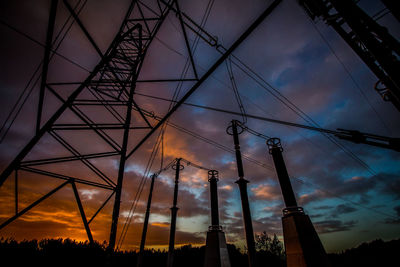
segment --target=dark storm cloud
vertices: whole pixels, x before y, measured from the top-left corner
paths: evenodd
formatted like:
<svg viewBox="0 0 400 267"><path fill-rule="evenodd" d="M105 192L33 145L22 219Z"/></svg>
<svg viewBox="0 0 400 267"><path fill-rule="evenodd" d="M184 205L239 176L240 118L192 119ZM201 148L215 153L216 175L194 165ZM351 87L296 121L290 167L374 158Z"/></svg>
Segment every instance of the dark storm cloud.
<svg viewBox="0 0 400 267"><path fill-rule="evenodd" d="M332 217L338 217L344 214L351 213L357 211L357 209L351 206L344 204L339 204L332 212Z"/></svg>
<svg viewBox="0 0 400 267"><path fill-rule="evenodd" d="M326 214L313 214L309 215L309 217L314 219L315 218L320 218L326 216Z"/></svg>
<svg viewBox="0 0 400 267"><path fill-rule="evenodd" d="M400 181L399 176L381 175L383 176L379 176L382 180L383 178L384 187L383 185L382 193L395 196L396 200L400 199Z"/></svg>
<svg viewBox="0 0 400 267"><path fill-rule="evenodd" d="M319 234L339 232L345 231L349 231L353 229L357 225L357 221L345 221L345 222L338 220L327 220L323 221L313 222Z"/></svg>
<svg viewBox="0 0 400 267"><path fill-rule="evenodd" d="M370 202L370 198L368 197L368 193L374 190L379 190L383 192L388 195L392 195L397 197L397 191L394 189L397 184L397 176L392 175L384 173L380 173L369 178L355 176L350 179L343 181L333 177L329 178L329 182L325 181L326 186L329 190L316 189L314 192L300 196L299 201L301 205L305 205L312 202L327 198L333 198L345 196L358 196L359 200L358 202L362 204L367 204Z"/></svg>
<svg viewBox="0 0 400 267"><path fill-rule="evenodd" d="M350 206L343 204L341 204L336 207L335 211L341 214L350 213L355 211L358 210Z"/></svg>
<svg viewBox="0 0 400 267"><path fill-rule="evenodd" d="M386 219L384 222L385 224L394 225L400 224L400 219Z"/></svg>
<svg viewBox="0 0 400 267"><path fill-rule="evenodd" d="M400 218L389 218L385 219L384 223L387 224L400 224ZM394 209L396 213L397 216L400 217L400 206L395 206Z"/></svg>
<svg viewBox="0 0 400 267"><path fill-rule="evenodd" d="M323 206L317 206L312 209L319 210L327 210L333 208L333 206L325 205L321 205Z"/></svg>
<svg viewBox="0 0 400 267"><path fill-rule="evenodd" d="M400 218L400 206L395 206L397 207L394 207L395 212L396 210L397 216L399 216Z"/></svg>

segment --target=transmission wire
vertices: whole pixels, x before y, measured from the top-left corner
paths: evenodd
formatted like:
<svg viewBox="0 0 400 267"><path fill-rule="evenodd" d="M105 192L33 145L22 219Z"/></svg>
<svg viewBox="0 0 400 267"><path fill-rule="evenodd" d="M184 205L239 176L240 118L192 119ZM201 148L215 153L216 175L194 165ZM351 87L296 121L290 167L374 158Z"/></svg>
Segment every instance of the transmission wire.
<svg viewBox="0 0 400 267"><path fill-rule="evenodd" d="M343 69L349 77L354 85L365 100L374 112L378 119L387 131L389 133L391 133L391 130L390 130L380 114L378 112L372 104L364 92L359 84L355 79L351 72L338 55L328 40L322 33L319 29L316 24L311 21L310 17L308 20L320 37L324 42L330 51L334 56L342 67Z"/></svg>
<svg viewBox="0 0 400 267"><path fill-rule="evenodd" d="M239 109L242 114L242 122L245 123L247 122L246 114L244 106L241 99L234 76L234 74L232 68L232 62L231 57L230 55L226 61L225 61L230 81L231 81L232 89L234 93Z"/></svg>
<svg viewBox="0 0 400 267"><path fill-rule="evenodd" d="M0 130L0 134L1 133L12 115L13 114L26 91L29 87L32 81L40 69L43 63L43 59L38 65L25 87L19 96L16 102L9 113ZM8 126L6 130L0 138L0 144L2 143L23 107L28 99L41 76L40 74L34 82L25 98L15 114L11 122ZM54 53L50 57L50 61L56 53L59 56L71 63L89 72L91 72L85 68L77 63L74 62L63 56L57 52L58 49L68 33L75 21L72 22L66 31L55 49L50 50ZM1 23L11 29L34 42L44 47L44 44L37 41L33 38L5 22L0 19L0 23ZM72 17L72 15L70 15L65 22L61 28L59 32L53 42L53 46L55 44L66 26ZM76 14L79 14L87 3L87 0L85 1ZM81 0L75 5L74 10L76 10L80 4Z"/></svg>
<svg viewBox="0 0 400 267"><path fill-rule="evenodd" d="M246 64L233 54L230 56L235 59L239 63L233 62L233 64L245 73L249 77L253 80L262 88L268 92L288 108L305 121L310 124L321 128L319 124L317 123L287 98L283 95L275 88L258 74L253 70ZM362 160L350 150L339 142L334 139L330 136L326 134L322 133L328 140L342 150L346 154L355 161L366 169L370 174L375 175L376 173L367 163ZM223 53L227 50L221 45L217 45L216 48L218 52ZM168 48L170 49L178 54L182 54L174 49ZM250 75L253 74L254 76ZM255 79L258 78L259 80Z"/></svg>
<svg viewBox="0 0 400 267"><path fill-rule="evenodd" d="M170 122L169 121L168 126L172 127L193 137L209 144L215 147L230 153L235 154L234 150L227 147L212 140L202 136L187 129L183 127ZM370 208L342 197L338 195L327 190L323 189L318 185L314 183L301 180L300 178L294 177L290 177L301 183L307 183L314 186L320 190L327 193L332 196L342 200L348 203L356 205L372 211L378 214L384 215L392 218L396 218L391 215L387 213L382 212L373 208ZM260 162L242 153L243 160L244 159L270 171L276 172L274 168L266 164ZM161 118L153 114L152 117L157 120L161 120Z"/></svg>

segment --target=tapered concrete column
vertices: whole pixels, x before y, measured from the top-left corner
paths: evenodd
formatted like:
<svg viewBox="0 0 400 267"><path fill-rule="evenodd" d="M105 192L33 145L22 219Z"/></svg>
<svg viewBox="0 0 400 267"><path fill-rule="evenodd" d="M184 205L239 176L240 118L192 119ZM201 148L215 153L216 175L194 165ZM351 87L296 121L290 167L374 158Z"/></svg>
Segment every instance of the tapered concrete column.
<svg viewBox="0 0 400 267"><path fill-rule="evenodd" d="M141 240L139 254L138 256L137 267L142 267L143 265L143 256L146 239L148 225L150 212L151 204L152 200L152 196L154 185L155 179L157 176L157 174L153 174L151 178L151 183L150 188L147 205L146 210L143 227Z"/></svg>
<svg viewBox="0 0 400 267"><path fill-rule="evenodd" d="M174 168L176 172L175 179L175 183L174 192L173 205L171 208L171 218L170 231L169 244L169 248L167 262L167 267L173 267L174 250L175 238L176 226L176 222L177 212L179 208L177 207L178 189L180 170L183 170L184 166L180 164L181 158L176 159L176 165L173 165L173 170Z"/></svg>
<svg viewBox="0 0 400 267"><path fill-rule="evenodd" d="M205 256L204 267L230 267L230 263L228 251L227 249L225 235L219 223L218 198L217 188L218 176L218 171L214 170L210 170L208 173L209 177L210 189L211 213L211 225L207 233L206 246L206 251Z"/></svg>
<svg viewBox="0 0 400 267"><path fill-rule="evenodd" d="M214 170L211 170L208 172L209 178L208 180L210 184L210 192L211 212L211 225L214 226L219 226L219 219L218 200L217 184L218 180L218 171Z"/></svg>
<svg viewBox="0 0 400 267"><path fill-rule="evenodd" d="M227 129L227 133L233 136L234 145L239 179L234 183L237 183L239 187L241 199L242 206L243 218L245 229L247 247L248 251L249 265L251 267L256 267L255 252L255 247L254 234L252 224L251 214L249 204L247 190L247 185L248 181L244 179L244 172L241 154L240 147L239 139L239 135L243 130L240 126L240 121L232 120L231 125ZM240 133L238 130L239 127Z"/></svg>
<svg viewBox="0 0 400 267"><path fill-rule="evenodd" d="M270 138L267 142L270 154L272 155L286 208L283 211L283 215L282 220L285 248L287 259L287 267L323 267L330 266L326 253L317 233L316 232L309 216L304 213L303 208L297 206L297 204L286 167L282 154L283 149L279 138Z"/></svg>
<svg viewBox="0 0 400 267"><path fill-rule="evenodd" d="M282 154L283 149L280 142L280 138L270 138L267 142L269 149L269 153L272 155L279 182L286 207L297 207L297 204L294 192L293 191L290 180L284 160Z"/></svg>

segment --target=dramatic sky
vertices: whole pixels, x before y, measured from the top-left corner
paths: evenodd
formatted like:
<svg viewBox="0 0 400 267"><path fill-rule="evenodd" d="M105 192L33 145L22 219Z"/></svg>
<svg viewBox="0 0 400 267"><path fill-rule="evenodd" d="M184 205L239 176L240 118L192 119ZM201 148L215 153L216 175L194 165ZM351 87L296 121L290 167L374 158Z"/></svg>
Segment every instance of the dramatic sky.
<svg viewBox="0 0 400 267"><path fill-rule="evenodd" d="M322 21L313 24L295 0L286 0L233 52L232 71L244 108L248 114L306 124L305 116L326 129L344 128L393 137L400 137L399 112L389 103L383 101L373 88L377 79L341 38ZM392 151L335 139L339 146L320 133L268 123L248 118L247 126L267 136L280 138L284 149L283 154L298 202L311 218L327 251L337 251L377 238L388 240L400 237L400 153ZM34 82L40 74L33 74L43 59L43 47L36 42L45 43L50 1L9 1L1 1L0 50L0 121L2 125L21 94L26 97L30 88L23 93L32 76ZM169 126L164 135L164 166L176 158L182 158L210 169L219 170L219 190L220 219L228 241L242 246L244 237L240 198L237 185L236 161L232 153ZM272 159L262 138L243 132L240 138L244 161L245 178L250 181L248 188L254 231L282 235L281 218L284 206ZM86 236L71 186L67 186L0 231L0 236L19 239L66 238L85 240ZM207 228L210 223L207 172L185 164L179 183L178 210L176 244L204 244ZM188 57L179 22L175 14L170 13L148 50L138 79L175 79L180 77ZM99 57L78 26L74 23L50 63L48 82L82 82L99 61ZM239 36L272 1L214 0L203 27L227 49ZM90 0L84 6L79 16L101 50L105 52L118 30L130 1ZM242 116L235 116L183 105L171 117L170 122L228 148L233 149L232 137L226 134L226 128L232 119L242 120ZM156 180L147 242L147 246L166 247L168 243L170 210L172 204L174 171L169 169L162 172ZM34 135L39 90L37 83L0 146L0 167L2 171ZM240 112L225 62L198 89L186 102ZM143 176L159 130L127 161L123 188L118 240ZM57 179L19 171L19 209L22 209L63 182ZM135 249L139 244L150 179L145 176L145 183L121 249ZM87 131L57 132L83 154L111 151L110 147L95 134ZM72 155L47 133L24 160L30 160ZM77 184L88 219L110 195L110 191ZM37 168L84 179L101 182L85 165L75 162L38 166ZM200 78L221 55L201 39L194 52L195 65ZM112 198L90 225L95 240L108 240L113 202ZM0 187L0 218L3 222L14 213L14 174ZM172 99L178 83L137 83L136 93ZM207 8L208 0L180 1L181 9L200 25ZM135 100L141 108L161 116L167 113L169 102L136 95ZM119 158L115 156L91 161L116 182ZM43 122L62 104L46 91ZM389 14L379 20L398 39L400 35L399 23ZM358 4L371 16L383 8L381 1L361 0ZM94 122L110 122L103 109L82 108ZM55 35L69 16L61 0L57 12ZM147 130L131 130L129 150L143 137ZM77 85L54 87L65 100ZM68 109L57 123L80 122ZM179 88L179 99L193 86L194 82L186 82ZM159 151L149 173L159 171L161 163ZM137 112L133 112L133 126L144 126ZM108 134L120 142L122 131L108 130ZM192 46L197 36L188 29L189 40ZM83 6L83 1L70 1L71 5ZM194 78L190 67L185 78ZM157 120L149 119L154 126Z"/></svg>

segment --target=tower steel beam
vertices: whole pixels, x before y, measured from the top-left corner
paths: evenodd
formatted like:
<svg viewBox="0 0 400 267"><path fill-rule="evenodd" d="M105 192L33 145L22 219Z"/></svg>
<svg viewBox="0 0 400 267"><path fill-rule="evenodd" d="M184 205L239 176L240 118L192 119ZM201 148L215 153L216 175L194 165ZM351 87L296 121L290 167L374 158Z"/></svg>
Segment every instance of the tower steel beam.
<svg viewBox="0 0 400 267"><path fill-rule="evenodd" d="M146 141L161 125L165 123L170 116L196 91L202 84L229 56L263 21L272 13L282 0L276 0L270 5L266 9L247 29L233 44L208 70L196 83L170 110L153 128L131 151L128 155L128 158L139 149Z"/></svg>
<svg viewBox="0 0 400 267"><path fill-rule="evenodd" d="M196 80L198 80L198 76L194 61L193 56L189 42L184 24L182 17L182 13L181 13L179 5L178 0L176 0L175 3L179 20L182 31L184 36L186 47L188 51L190 61Z"/></svg>
<svg viewBox="0 0 400 267"><path fill-rule="evenodd" d="M26 161L21 162L20 166L24 167L25 166L31 166L49 164L66 162L79 160L84 159L93 159L97 158L115 156L120 154L117 152L103 152L101 153L94 153L76 156L70 156L62 157L50 158L34 160Z"/></svg>
<svg viewBox="0 0 400 267"><path fill-rule="evenodd" d="M104 189L114 190L114 191L85 226L87 226L115 193L115 198L110 235L110 249L115 243L115 237L117 230L124 170L127 157L127 147L130 130L139 130L152 128L150 124L133 98L136 81L142 65L145 53L168 13L169 8L160 9L157 20L151 27L147 27L148 31L141 31L145 18L143 13L141 18L133 10L140 2L133 0L118 33L104 54L100 50L87 30L69 5L68 1L63 1L78 24L101 57L100 61L82 83L76 83L77 88L65 99L50 85L44 81L45 87L61 101L61 105L37 131L34 136L5 169L0 176L0 187L14 170L20 169L34 173L68 181L72 179L76 182ZM66 135L66 131L77 130L74 126L69 127L68 123L64 126L55 124L68 109L85 123L77 128L83 127L85 131L89 130L101 137L103 141L111 146L116 152L103 152L84 155L80 152L78 147L74 147L69 140L58 134L62 130ZM55 173L45 170L32 168L29 166L77 161L82 161L85 165L108 184L102 184L88 180L75 178L69 175ZM75 103L80 95L87 96L87 94L80 94L84 91L89 91L106 110L120 122L120 126L96 123L82 110L78 108ZM47 132L51 135L73 155L71 156L23 161L32 149ZM106 157L120 155L118 174L116 183L106 176L90 159ZM102 128L113 129L123 129L122 144L107 134ZM125 108L125 117L103 101L109 101L110 99L117 100L121 102ZM143 120L148 126L144 127L135 127L131 125L132 111L138 112ZM134 22L129 20L131 15L137 16ZM94 89L92 81L96 81ZM80 99L84 100L94 100L92 99ZM18 194L16 188L14 193Z"/></svg>
<svg viewBox="0 0 400 267"><path fill-rule="evenodd" d="M357 130L350 130L338 128L337 130L332 130L306 125L284 121L260 116L252 115L247 113L245 117L278 124L310 130L319 132L324 133L331 134L339 138L359 144L365 144L383 148L389 149L400 152L400 138L396 138L361 132ZM228 114L242 116L242 113L229 110L221 109L213 107L200 105L189 103L182 103L185 105L209 110ZM138 95L159 100L171 102L177 102L170 99L138 93L135 93Z"/></svg>
<svg viewBox="0 0 400 267"><path fill-rule="evenodd" d="M111 186L115 186L115 183L106 175L101 171L93 164L91 162L84 158L82 158L81 154L73 147L67 142L59 135L53 131L49 133L61 144L70 152L76 157L80 159L81 162L85 165L92 171L100 178L104 181Z"/></svg>
<svg viewBox="0 0 400 267"><path fill-rule="evenodd" d="M33 168L29 167L22 167L18 170L21 170L46 176L63 180L70 180L72 179L77 183L83 184L103 189L110 190L115 190L115 187L111 186L107 184L103 184L83 179L81 179L74 177L66 175L64 175L48 171Z"/></svg>
<svg viewBox="0 0 400 267"><path fill-rule="evenodd" d="M136 111L149 128L152 127L139 105L133 99L136 82L167 82L188 81L192 79L164 79L138 80L143 61L150 45L165 19L170 9L174 4L174 0L168 1L154 0L160 11L155 11L140 1L133 0L128 10L118 33L103 54L87 30L69 5L69 1L63 0L65 4L74 18L101 58L97 64L82 83L76 83L76 88L66 97L62 97L53 86L61 85L67 83L59 82L47 83L47 78L44 82L44 88L54 94L61 103L60 107L48 117L47 121L37 123L39 126L34 135L30 140L20 151L0 175L0 187L13 172L18 169L63 180L75 182L115 191L115 197L110 234L109 249L113 249L117 230L123 180L126 161L179 107L218 67L252 32L277 6L281 1L275 0L250 26L197 82L188 92L134 147L129 153L128 148L129 130L144 129L140 126L131 126L132 120L131 112ZM89 130L98 136L107 144L111 146L120 157L116 186L94 182L88 180L75 178L68 174L60 174L41 169L30 168L29 163L40 165L49 164L79 160L88 163L89 159L109 156L106 151L90 156L83 153L61 134L59 139L56 134L63 130L63 134L76 129L66 123L65 128L59 125L65 111L72 111L73 115L84 123L85 132ZM85 106L84 100L88 100L88 105L99 104L98 108L104 107L103 111L113 116L123 127L122 144L103 131L102 127L107 127L90 119L85 110L78 108L78 105ZM50 159L23 161L43 137L47 134L51 135L73 155L71 156ZM107 103L103 101L120 101L125 109L125 116L113 108L113 103ZM91 168L99 177L103 175L98 167ZM145 6L152 12L143 13L140 8ZM181 12L181 24L186 16ZM194 65L192 52L188 49L189 53ZM139 7L139 13L133 11L135 7ZM187 35L184 43L188 44ZM90 168L92 164L85 165ZM142 31L140 37L138 31ZM86 99L87 94L91 98Z"/></svg>
<svg viewBox="0 0 400 267"><path fill-rule="evenodd" d="M101 58L105 57L104 56L102 52L90 34L85 27L82 22L79 18L77 14L75 13L73 9L70 5L67 0L63 0L64 5L65 5L70 13L74 19L78 24L81 29L84 33L87 38Z"/></svg>
<svg viewBox="0 0 400 267"><path fill-rule="evenodd" d="M112 197L115 193L115 191L113 191L109 196L103 203L99 208L93 215L89 221L88 220L88 224L90 224L98 214L104 207Z"/></svg>
<svg viewBox="0 0 400 267"><path fill-rule="evenodd" d="M76 200L83 223L89 240L92 245L93 243L93 237L84 211L80 198L79 193L76 186L74 181L72 179L71 183Z"/></svg>
<svg viewBox="0 0 400 267"><path fill-rule="evenodd" d="M56 13L58 4L58 0L52 0L51 3L50 12L46 37L45 49L43 62L42 69L40 89L39 95L39 99L37 117L36 128L36 132L38 132L40 128L43 105L45 90L47 79L48 69L50 58L51 49L53 36L54 26L56 17Z"/></svg>
<svg viewBox="0 0 400 267"><path fill-rule="evenodd" d="M379 79L375 85L375 89L382 97L384 101L390 101L400 112L400 43L389 33L387 29L381 26L367 14L353 1L329 0L298 0L299 4L304 7L307 13L313 20L317 17L322 17L347 43Z"/></svg>
<svg viewBox="0 0 400 267"><path fill-rule="evenodd" d="M36 144L43 136L47 132L51 129L52 126L59 117L63 114L65 110L71 106L73 102L86 86L92 78L94 78L96 74L101 68L105 61L110 59L107 57L102 59L100 63L94 69L94 70L85 80L68 98L63 104L50 118L41 128L35 135L6 168L0 176L0 186L1 186L14 169L15 170L18 167L20 163Z"/></svg>
<svg viewBox="0 0 400 267"><path fill-rule="evenodd" d="M69 181L66 181L51 191L34 202L10 218L0 225L0 229L4 228L6 226L21 216L46 199L55 193L70 182L72 180L67 180Z"/></svg>
<svg viewBox="0 0 400 267"><path fill-rule="evenodd" d="M400 22L400 5L399 1L387 0L381 0L384 4L390 11L396 19Z"/></svg>
<svg viewBox="0 0 400 267"><path fill-rule="evenodd" d="M115 198L113 211L111 227L109 243L109 249L113 250L115 245L116 239L117 229L121 199L122 187L123 179L124 177L125 165L127 158L127 148L128 144L131 121L132 114L133 100L134 93L136 86L135 80L137 79L136 73L139 62L141 58L140 52L137 60L132 67L132 81L129 93L128 103L126 112L126 116L124 126L123 140L122 147L120 153L120 162L119 166L117 183L115 192ZM138 42L139 42L138 49L140 51L142 51L142 28L140 24L136 24L138 25L138 35L139 33Z"/></svg>

